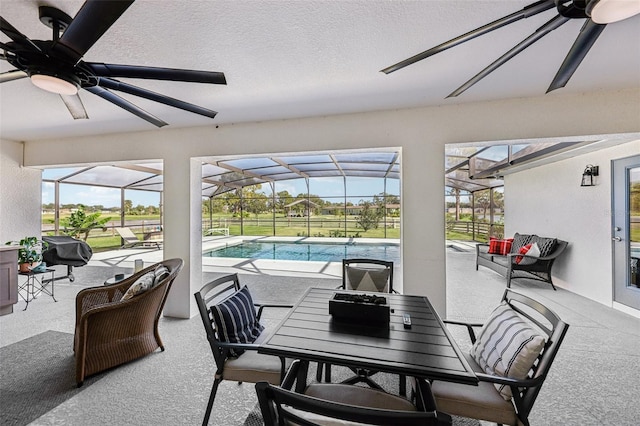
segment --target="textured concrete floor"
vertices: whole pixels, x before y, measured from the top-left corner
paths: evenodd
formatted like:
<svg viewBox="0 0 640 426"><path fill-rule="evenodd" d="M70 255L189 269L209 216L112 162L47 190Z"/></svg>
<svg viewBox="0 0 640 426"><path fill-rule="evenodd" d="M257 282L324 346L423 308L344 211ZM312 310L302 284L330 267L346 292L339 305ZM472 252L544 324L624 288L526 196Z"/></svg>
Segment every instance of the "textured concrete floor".
<svg viewBox="0 0 640 426"><path fill-rule="evenodd" d="M640 406L635 398L640 380L640 320L560 289L554 292L548 285L515 281L513 288L533 297L557 312L571 327L530 417L531 425L637 425L640 417ZM212 381L213 361L199 316L189 320L161 319L160 332L167 349L112 370L96 383L32 423L36 425L195 425L201 423ZM40 296L23 312L24 302L17 303L13 314L0 317L0 347L49 330L73 333L75 295L81 288L98 285L118 272L130 272L126 262L114 262L109 266L87 266L76 269L76 282L70 283L66 280L56 283L56 304L50 297ZM474 255L470 252L449 251L447 261L447 309L449 318L482 322L499 301L505 288L505 279L485 268L475 271ZM241 280L249 285L257 300L281 301L287 299L294 302L309 285L334 287L337 279L252 274L241 275ZM214 407L211 424L222 425L241 425L256 403L253 385L222 382ZM283 312L266 312L266 323L276 323ZM464 339L464 332L454 331L456 338ZM61 267L57 267L61 276L67 272Z"/></svg>

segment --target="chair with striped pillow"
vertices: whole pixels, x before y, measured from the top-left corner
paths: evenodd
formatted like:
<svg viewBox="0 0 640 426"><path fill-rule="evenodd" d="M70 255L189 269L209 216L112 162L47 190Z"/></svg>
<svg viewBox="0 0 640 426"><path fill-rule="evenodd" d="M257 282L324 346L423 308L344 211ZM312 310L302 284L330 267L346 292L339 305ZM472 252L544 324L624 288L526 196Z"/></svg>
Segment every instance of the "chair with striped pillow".
<svg viewBox="0 0 640 426"><path fill-rule="evenodd" d="M569 326L553 312L535 300L508 289L504 293L502 302L491 314L476 337L473 327L481 325L450 321L444 323L466 326L473 345L469 353L465 357L476 373L480 381L479 386L474 386L438 381L432 382L432 390L439 410L457 416L465 417L508 425L529 425L528 416L532 408Z"/></svg>
<svg viewBox="0 0 640 426"><path fill-rule="evenodd" d="M285 359L256 353L259 343L268 336L259 320L264 308L291 308L291 305L255 304L247 286L240 286L237 274L232 274L209 282L194 294L216 365L214 380L202 425L208 424L210 415L219 384L223 380L254 383L265 381L276 385L280 384L287 367ZM259 308L257 314L255 307Z"/></svg>

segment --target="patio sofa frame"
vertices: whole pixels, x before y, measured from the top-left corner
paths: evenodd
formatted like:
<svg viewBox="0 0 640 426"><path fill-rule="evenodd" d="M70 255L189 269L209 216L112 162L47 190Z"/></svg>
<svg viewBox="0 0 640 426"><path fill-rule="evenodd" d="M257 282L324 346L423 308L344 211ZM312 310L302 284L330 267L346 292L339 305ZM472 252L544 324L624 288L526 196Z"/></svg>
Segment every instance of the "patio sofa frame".
<svg viewBox="0 0 640 426"><path fill-rule="evenodd" d="M513 252L506 255L494 254L488 253L489 244L481 243L476 245L476 271L479 266L484 266L506 277L507 279L507 288L510 288L512 279L517 278L526 278L545 282L550 284L555 291L556 289L552 280L552 267L555 261L564 251L568 247L568 242L561 240L557 240L557 244L551 253L544 257L538 257L523 255ZM516 263L515 256L520 256L537 259L534 263L528 264Z"/></svg>

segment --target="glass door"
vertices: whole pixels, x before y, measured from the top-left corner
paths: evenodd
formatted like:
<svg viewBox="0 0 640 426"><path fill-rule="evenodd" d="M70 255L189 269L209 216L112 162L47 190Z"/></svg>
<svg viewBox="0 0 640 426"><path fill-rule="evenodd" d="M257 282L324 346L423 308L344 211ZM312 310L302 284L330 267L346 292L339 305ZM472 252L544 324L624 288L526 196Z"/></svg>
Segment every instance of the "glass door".
<svg viewBox="0 0 640 426"><path fill-rule="evenodd" d="M619 303L640 310L640 155L613 161L613 198L612 231L614 282L614 300Z"/></svg>

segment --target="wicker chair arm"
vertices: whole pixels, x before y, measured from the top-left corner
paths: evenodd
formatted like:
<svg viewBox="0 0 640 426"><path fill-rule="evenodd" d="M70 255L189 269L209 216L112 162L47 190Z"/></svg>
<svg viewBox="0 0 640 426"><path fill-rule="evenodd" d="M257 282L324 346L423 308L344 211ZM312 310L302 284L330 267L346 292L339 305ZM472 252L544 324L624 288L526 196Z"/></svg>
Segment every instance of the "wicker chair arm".
<svg viewBox="0 0 640 426"><path fill-rule="evenodd" d="M476 254L478 254L482 251L480 249L483 247L489 247L489 244L487 243L479 243L475 245L476 249Z"/></svg>
<svg viewBox="0 0 640 426"><path fill-rule="evenodd" d="M79 323L80 319L86 312L95 307L119 301L121 297L131 285L133 281L127 279L120 283L112 285L88 288L84 289L77 293L76 298L76 325Z"/></svg>
<svg viewBox="0 0 640 426"><path fill-rule="evenodd" d="M534 259L537 261L549 261L554 259L558 256L557 255L551 256L544 256L546 257L528 255L526 254L511 253L507 254L507 257L511 259L511 262L513 262L513 258L516 257L529 258Z"/></svg>
<svg viewBox="0 0 640 426"><path fill-rule="evenodd" d="M538 260L546 261L550 261L555 259L561 255L567 246L567 243L562 242L558 244L554 250L546 256L541 256L537 257L525 254L510 253L506 255L511 258L515 256L519 256L531 258Z"/></svg>

